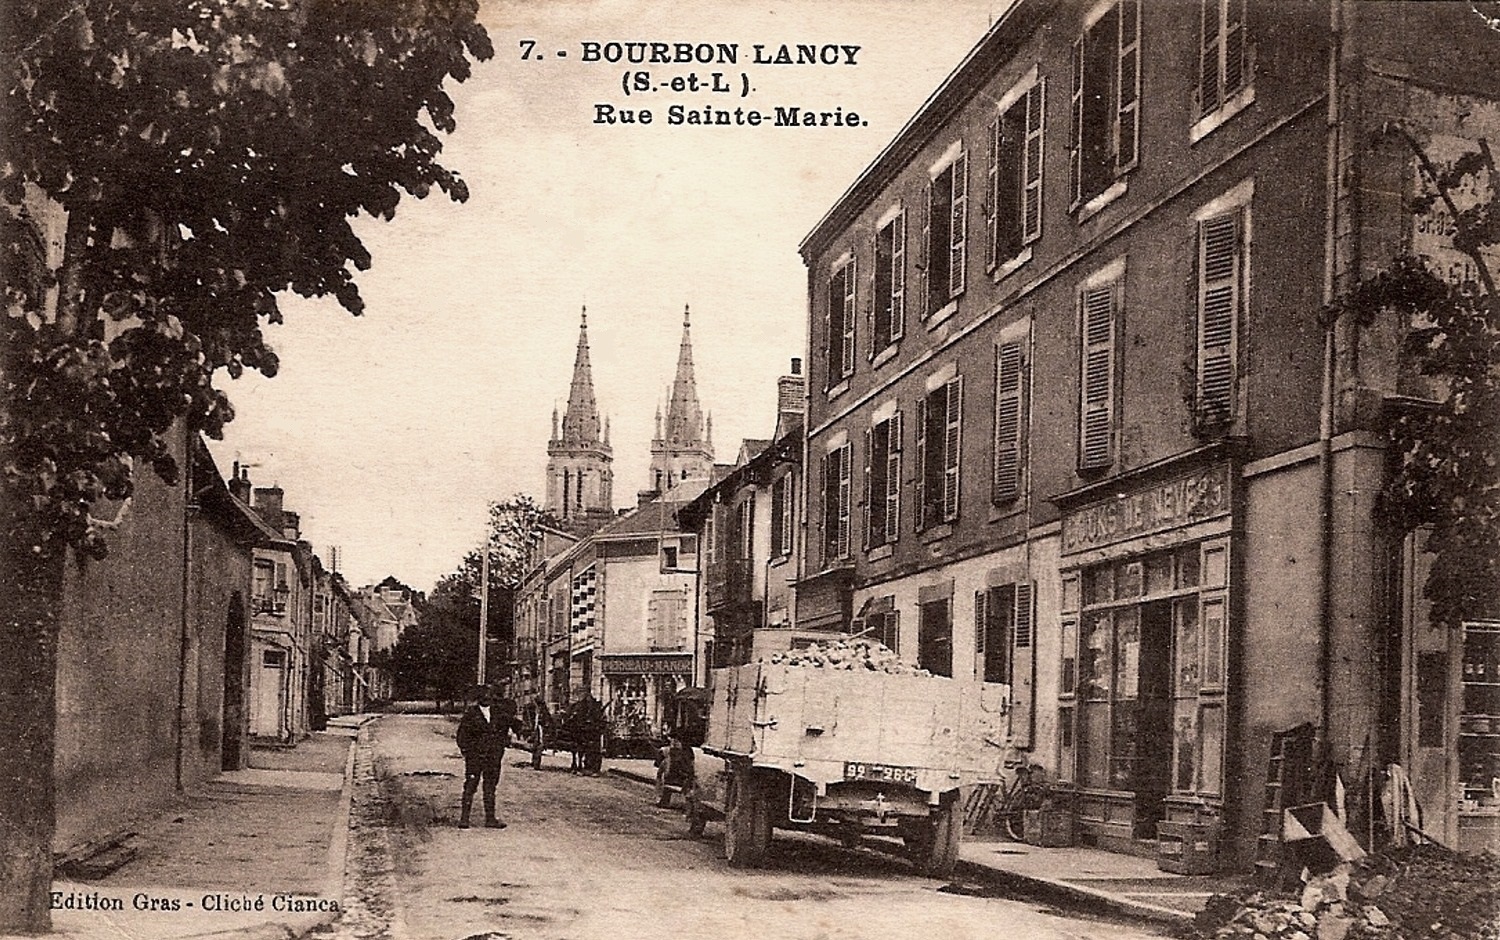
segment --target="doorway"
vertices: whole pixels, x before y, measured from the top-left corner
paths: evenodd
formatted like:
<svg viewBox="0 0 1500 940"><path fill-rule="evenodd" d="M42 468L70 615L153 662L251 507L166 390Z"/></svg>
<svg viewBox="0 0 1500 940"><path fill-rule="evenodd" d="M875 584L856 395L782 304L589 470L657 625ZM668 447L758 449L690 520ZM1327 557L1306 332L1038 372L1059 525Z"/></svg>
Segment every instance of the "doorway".
<svg viewBox="0 0 1500 940"><path fill-rule="evenodd" d="M244 767L243 739L247 721L245 710L246 646L246 619L243 596L239 591L231 592L226 623L224 661L224 690L221 720L221 770L237 770Z"/></svg>
<svg viewBox="0 0 1500 940"><path fill-rule="evenodd" d="M1157 600L1141 605L1141 650L1137 688L1139 716L1138 758L1135 777L1135 837L1143 839L1155 839L1157 825L1164 817L1165 801L1171 789L1172 748L1171 647L1173 631L1173 605L1171 600Z"/></svg>
<svg viewBox="0 0 1500 940"><path fill-rule="evenodd" d="M278 649L267 649L262 651L260 670L256 687L253 733L265 737L282 737L281 721L285 702L285 691L286 651Z"/></svg>

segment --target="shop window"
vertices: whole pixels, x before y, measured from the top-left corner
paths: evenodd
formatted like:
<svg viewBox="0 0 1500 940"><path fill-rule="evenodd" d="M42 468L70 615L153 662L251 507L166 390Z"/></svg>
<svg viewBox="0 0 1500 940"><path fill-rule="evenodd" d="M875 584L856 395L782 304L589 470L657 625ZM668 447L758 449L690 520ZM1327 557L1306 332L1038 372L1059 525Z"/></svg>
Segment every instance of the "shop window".
<svg viewBox="0 0 1500 940"><path fill-rule="evenodd" d="M1224 708L1220 705L1206 705L1201 707L1199 715L1201 748L1200 776L1198 782L1198 791L1205 794L1221 794L1223 789Z"/></svg>
<svg viewBox="0 0 1500 940"><path fill-rule="evenodd" d="M1174 712L1173 742L1174 746L1173 775L1173 789L1180 792L1192 792L1195 788L1197 729L1196 722L1197 705L1195 699L1177 703Z"/></svg>
<svg viewBox="0 0 1500 940"><path fill-rule="evenodd" d="M940 676L952 677L952 632L951 599L945 598L919 604L918 667Z"/></svg>
<svg viewBox="0 0 1500 940"><path fill-rule="evenodd" d="M1077 670L1076 650L1077 634L1077 619L1065 619L1062 624L1061 635L1062 655L1060 673L1060 693L1065 696L1071 696L1076 693Z"/></svg>
<svg viewBox="0 0 1500 940"><path fill-rule="evenodd" d="M1202 688L1207 689L1221 689L1224 684L1225 601L1221 598L1204 601L1202 611L1203 664L1202 673Z"/></svg>
<svg viewBox="0 0 1500 940"><path fill-rule="evenodd" d="M1196 544L1180 548L1177 553L1177 585L1179 589L1184 589L1198 586L1200 579L1200 546Z"/></svg>
<svg viewBox="0 0 1500 940"><path fill-rule="evenodd" d="M1462 668L1462 701L1458 733L1458 771L1461 787L1460 812L1493 815L1500 804L1500 622L1468 622L1463 624Z"/></svg>
<svg viewBox="0 0 1500 940"><path fill-rule="evenodd" d="M1143 561L1143 571L1145 595L1154 596L1170 592L1174 589L1172 553L1160 552L1149 556Z"/></svg>
<svg viewBox="0 0 1500 940"><path fill-rule="evenodd" d="M1074 753L1074 733L1073 726L1074 710L1070 705L1058 709L1058 741L1059 749L1058 778L1063 781L1073 781Z"/></svg>

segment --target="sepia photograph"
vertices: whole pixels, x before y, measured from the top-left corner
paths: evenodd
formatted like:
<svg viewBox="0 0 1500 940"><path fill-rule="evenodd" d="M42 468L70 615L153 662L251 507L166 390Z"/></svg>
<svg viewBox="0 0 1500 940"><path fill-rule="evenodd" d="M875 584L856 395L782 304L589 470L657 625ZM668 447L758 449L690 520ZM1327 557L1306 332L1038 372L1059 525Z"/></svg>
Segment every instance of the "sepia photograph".
<svg viewBox="0 0 1500 940"><path fill-rule="evenodd" d="M668 936L808 940L1500 940L1500 1L1452 0L8 0L0 5L0 283L0 937L76 940L622 940Z"/></svg>

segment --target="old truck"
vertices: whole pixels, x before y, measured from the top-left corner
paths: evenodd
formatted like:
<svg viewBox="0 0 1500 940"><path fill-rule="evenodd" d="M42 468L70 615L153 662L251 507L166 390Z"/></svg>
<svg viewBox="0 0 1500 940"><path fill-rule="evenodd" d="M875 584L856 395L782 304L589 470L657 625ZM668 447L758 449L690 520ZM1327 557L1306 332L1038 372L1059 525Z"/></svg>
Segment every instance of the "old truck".
<svg viewBox="0 0 1500 940"><path fill-rule="evenodd" d="M708 715L700 750L722 761L722 770L702 766L685 793L688 826L696 836L710 820L724 820L724 855L737 868L761 863L776 828L815 832L854 844L867 835L897 836L924 872L941 878L953 871L962 835L962 787L1001 780L1005 766L1009 686L928 675L920 671L873 664L860 655L827 664L794 656L711 671Z"/></svg>

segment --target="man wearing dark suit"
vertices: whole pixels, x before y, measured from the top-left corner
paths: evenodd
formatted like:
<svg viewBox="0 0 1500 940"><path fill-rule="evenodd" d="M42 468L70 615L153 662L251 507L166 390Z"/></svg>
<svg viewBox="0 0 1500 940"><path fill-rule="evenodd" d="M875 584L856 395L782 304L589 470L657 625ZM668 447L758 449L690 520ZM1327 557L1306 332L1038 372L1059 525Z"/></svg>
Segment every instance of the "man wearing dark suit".
<svg viewBox="0 0 1500 940"><path fill-rule="evenodd" d="M501 773L504 752L515 724L514 706L507 701L492 706L488 687L481 686L476 689L476 702L466 710L460 721L457 732L457 743L466 763L459 828L469 828L474 793L482 784L486 828L505 828L506 824L497 817L495 811L496 790Z"/></svg>

